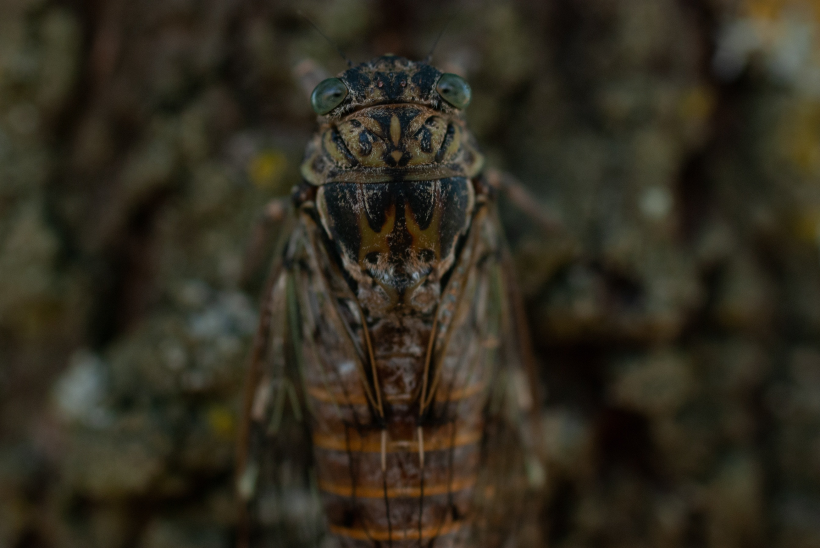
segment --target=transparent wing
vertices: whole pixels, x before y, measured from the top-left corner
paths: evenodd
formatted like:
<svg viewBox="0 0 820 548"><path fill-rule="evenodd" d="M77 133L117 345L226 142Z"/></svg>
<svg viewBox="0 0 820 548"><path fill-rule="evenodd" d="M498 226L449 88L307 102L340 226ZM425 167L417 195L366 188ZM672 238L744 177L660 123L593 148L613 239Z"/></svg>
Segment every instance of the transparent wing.
<svg viewBox="0 0 820 548"><path fill-rule="evenodd" d="M488 246L496 250L485 266L483 274L489 287L489 295L485 325L488 340L495 340L498 344L488 350L487 360L491 363L491 379L488 399L484 412L484 431L479 475L474 492L473 507L475 512L474 545L484 547L510 546L525 547L542 545L538 523L544 479L544 470L538 452L540 432L538 406L540 399L536 369L529 346L530 342L521 300L516 287L510 256L501 238L500 225L494 212L485 221L485 238L489 240Z"/></svg>
<svg viewBox="0 0 820 548"><path fill-rule="evenodd" d="M265 290L259 325L254 344L246 388L243 424L238 445L237 488L242 504L239 546L249 548L274 546L278 548L318 546L324 533L324 524L312 458L311 441L300 372L301 332L293 267L305 247L304 229L297 225L284 248L281 261L274 267Z"/></svg>

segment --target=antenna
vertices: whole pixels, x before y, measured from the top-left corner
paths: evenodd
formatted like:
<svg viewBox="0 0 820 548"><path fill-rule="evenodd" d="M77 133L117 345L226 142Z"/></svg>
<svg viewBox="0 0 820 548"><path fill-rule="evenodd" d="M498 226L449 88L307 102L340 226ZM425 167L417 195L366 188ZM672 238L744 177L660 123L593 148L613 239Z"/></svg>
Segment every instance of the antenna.
<svg viewBox="0 0 820 548"><path fill-rule="evenodd" d="M440 40L454 19L460 14L464 7L464 3L462 2L455 12L450 17L446 22L438 34L428 54L423 61L425 64L429 64L432 59L433 54Z"/></svg>
<svg viewBox="0 0 820 548"><path fill-rule="evenodd" d="M333 47L346 62L348 66L352 68L353 64L351 60L346 56L342 49L321 30L315 22L311 19L303 12L300 9L297 13L310 23L311 26Z"/></svg>

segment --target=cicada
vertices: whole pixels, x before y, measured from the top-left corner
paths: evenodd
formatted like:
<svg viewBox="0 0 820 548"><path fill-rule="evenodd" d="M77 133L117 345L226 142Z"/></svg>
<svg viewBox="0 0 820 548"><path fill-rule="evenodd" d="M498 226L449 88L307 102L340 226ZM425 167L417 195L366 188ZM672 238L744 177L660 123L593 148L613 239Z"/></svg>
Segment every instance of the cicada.
<svg viewBox="0 0 820 548"><path fill-rule="evenodd" d="M496 191L484 175L484 158L462 116L471 98L471 88L461 76L440 71L430 64L387 54L320 82L310 98L320 127L307 146L300 182L293 190L293 225L266 286L250 370L238 467L238 488L245 518L244 543L253 546L385 546L488 547L532 544L533 529L524 522L535 514L534 487L539 483L532 373L523 365L523 325L496 208Z"/></svg>

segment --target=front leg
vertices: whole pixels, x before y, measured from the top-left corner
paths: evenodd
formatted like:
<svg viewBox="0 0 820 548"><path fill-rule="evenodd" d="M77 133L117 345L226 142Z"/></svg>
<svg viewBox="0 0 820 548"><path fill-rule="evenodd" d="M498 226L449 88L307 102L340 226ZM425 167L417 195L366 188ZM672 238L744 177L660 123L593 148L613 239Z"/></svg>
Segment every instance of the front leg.
<svg viewBox="0 0 820 548"><path fill-rule="evenodd" d="M240 280L243 286L247 286L259 273L271 247L271 240L272 232L275 227L280 226L287 217L291 203L290 197L279 197L271 200L267 203L262 212L254 223L250 240L244 255Z"/></svg>
<svg viewBox="0 0 820 548"><path fill-rule="evenodd" d="M566 228L558 213L542 203L528 190L524 184L511 174L490 167L485 173L487 183L493 188L502 193L518 208L546 232L564 231Z"/></svg>

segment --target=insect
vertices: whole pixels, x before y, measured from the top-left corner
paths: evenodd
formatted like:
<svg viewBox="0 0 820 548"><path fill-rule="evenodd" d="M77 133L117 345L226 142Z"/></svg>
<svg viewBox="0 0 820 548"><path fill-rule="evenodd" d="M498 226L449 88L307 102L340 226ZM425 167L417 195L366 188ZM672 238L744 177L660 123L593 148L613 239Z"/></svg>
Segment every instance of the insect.
<svg viewBox="0 0 820 548"><path fill-rule="evenodd" d="M294 217L292 230L267 286L249 374L244 426L240 436L238 486L244 512L243 543L252 546L446 547L527 545L535 537L525 521L536 513L533 495L540 476L534 449L537 430L533 417L532 381L522 359L524 333L495 206L495 191L484 175L484 159L462 116L471 98L471 89L462 77L440 71L429 64L387 54L318 83L310 99L321 125L307 147L301 170L303 181L293 190Z"/></svg>

